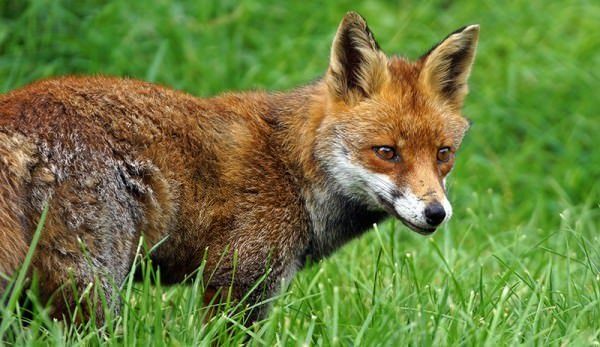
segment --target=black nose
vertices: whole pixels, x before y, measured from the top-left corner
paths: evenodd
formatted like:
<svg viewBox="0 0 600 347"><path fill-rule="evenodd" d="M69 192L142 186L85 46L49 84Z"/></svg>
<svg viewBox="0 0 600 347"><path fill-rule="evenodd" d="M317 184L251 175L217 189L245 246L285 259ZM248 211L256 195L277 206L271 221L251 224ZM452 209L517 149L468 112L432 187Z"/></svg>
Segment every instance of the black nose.
<svg viewBox="0 0 600 347"><path fill-rule="evenodd" d="M433 202L426 207L424 212L426 221L429 225L433 226L437 226L445 219L446 213L442 205L438 202Z"/></svg>

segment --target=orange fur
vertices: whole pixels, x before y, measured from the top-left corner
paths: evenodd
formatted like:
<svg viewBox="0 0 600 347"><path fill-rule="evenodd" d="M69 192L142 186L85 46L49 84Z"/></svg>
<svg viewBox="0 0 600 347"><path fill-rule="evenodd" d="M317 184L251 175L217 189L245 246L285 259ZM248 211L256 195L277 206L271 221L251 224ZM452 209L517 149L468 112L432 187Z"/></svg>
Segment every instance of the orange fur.
<svg viewBox="0 0 600 347"><path fill-rule="evenodd" d="M140 235L144 235L150 247L163 242L151 256L167 284L182 281L206 259L208 300L221 287L233 285L235 298L241 298L266 271L265 287L248 297L255 302L271 294L310 258L319 259L386 216L385 207L373 208L373 202L344 188L344 178L332 175L336 148L342 147L349 160L371 172L386 175L399 186L410 185L416 194L435 196L444 194L441 181L453 164L437 165L434 158L438 147L447 145L456 151L468 124L459 114L464 89L456 97L434 83L451 81L457 74L443 75L455 62L445 55L446 45L415 62L383 55L363 19L352 12L344 19L334 40L330 67L323 81L286 93L231 93L205 100L143 81L105 77L66 77L40 81L0 97L0 270L10 276L22 260L43 206L49 204L49 214L32 265L42 278L41 293L47 300L73 277L79 290L91 282L102 288L109 302L119 307L111 282L120 283L129 271ZM374 156L373 145L392 145L402 153L402 164L387 163ZM65 289L67 302L54 299L55 316L63 315L76 298ZM459 65L470 67L473 53ZM457 76L463 85L468 73ZM433 65L430 56L445 63Z"/></svg>

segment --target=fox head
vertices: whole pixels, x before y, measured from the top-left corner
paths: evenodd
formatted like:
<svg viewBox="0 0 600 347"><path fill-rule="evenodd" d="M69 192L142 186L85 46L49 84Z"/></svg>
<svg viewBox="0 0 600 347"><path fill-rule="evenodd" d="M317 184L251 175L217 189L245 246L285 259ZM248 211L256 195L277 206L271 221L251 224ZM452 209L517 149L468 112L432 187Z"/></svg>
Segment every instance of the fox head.
<svg viewBox="0 0 600 347"><path fill-rule="evenodd" d="M341 22L332 44L330 62L325 78L327 97L324 117L318 129L317 156L344 195L350 199L356 199L373 209L385 210L410 228L422 234L430 234L452 215L452 208L446 196L446 178L453 168L456 153L470 124L461 115L462 104L468 89L467 81L475 55L479 29L479 25L471 25L455 31L416 61L409 61L403 58L386 56L381 50L364 19L356 13L348 13Z"/></svg>

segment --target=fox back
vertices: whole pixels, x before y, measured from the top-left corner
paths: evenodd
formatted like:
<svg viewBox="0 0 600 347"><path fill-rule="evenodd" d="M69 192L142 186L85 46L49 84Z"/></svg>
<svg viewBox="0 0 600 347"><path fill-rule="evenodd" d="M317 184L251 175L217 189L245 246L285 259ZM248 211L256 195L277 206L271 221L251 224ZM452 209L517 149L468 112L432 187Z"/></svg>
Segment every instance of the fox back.
<svg viewBox="0 0 600 347"><path fill-rule="evenodd" d="M284 93L232 93L204 99L141 81L102 77L68 77L41 81L0 96L0 272L11 277L24 260L42 209L50 207L29 274L40 276L40 296L53 306L53 315L63 317L78 298L72 287L81 290L90 282L99 287L112 309L119 310L117 287L129 274L141 236L165 283L183 282L202 264L207 275L206 302L214 300L227 287L232 287L233 298L255 304L275 294L282 280L289 280L309 259L319 260L390 214L420 234L432 234L453 212L446 196L445 183L469 123L460 115L480 28L474 25L456 30L416 61L384 55L363 18L350 12L343 18L333 41L328 69L321 81ZM83 319L93 311L98 320L104 316L98 305L84 308ZM256 319L265 311L260 307L251 314ZM0 290L8 283L2 279Z"/></svg>

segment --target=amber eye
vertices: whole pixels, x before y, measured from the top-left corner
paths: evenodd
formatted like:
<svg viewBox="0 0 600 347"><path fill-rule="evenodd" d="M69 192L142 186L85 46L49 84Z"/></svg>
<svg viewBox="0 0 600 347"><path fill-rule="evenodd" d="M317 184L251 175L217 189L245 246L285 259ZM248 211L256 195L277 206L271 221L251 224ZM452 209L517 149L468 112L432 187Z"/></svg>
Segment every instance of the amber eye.
<svg viewBox="0 0 600 347"><path fill-rule="evenodd" d="M399 160L399 157L396 152L394 148L387 146L375 146L377 147L373 147L373 149L376 155L380 158L387 161L393 161L395 162Z"/></svg>
<svg viewBox="0 0 600 347"><path fill-rule="evenodd" d="M449 147L443 147L439 149L437 155L437 160L442 163L445 163L449 161L452 157L452 153Z"/></svg>

